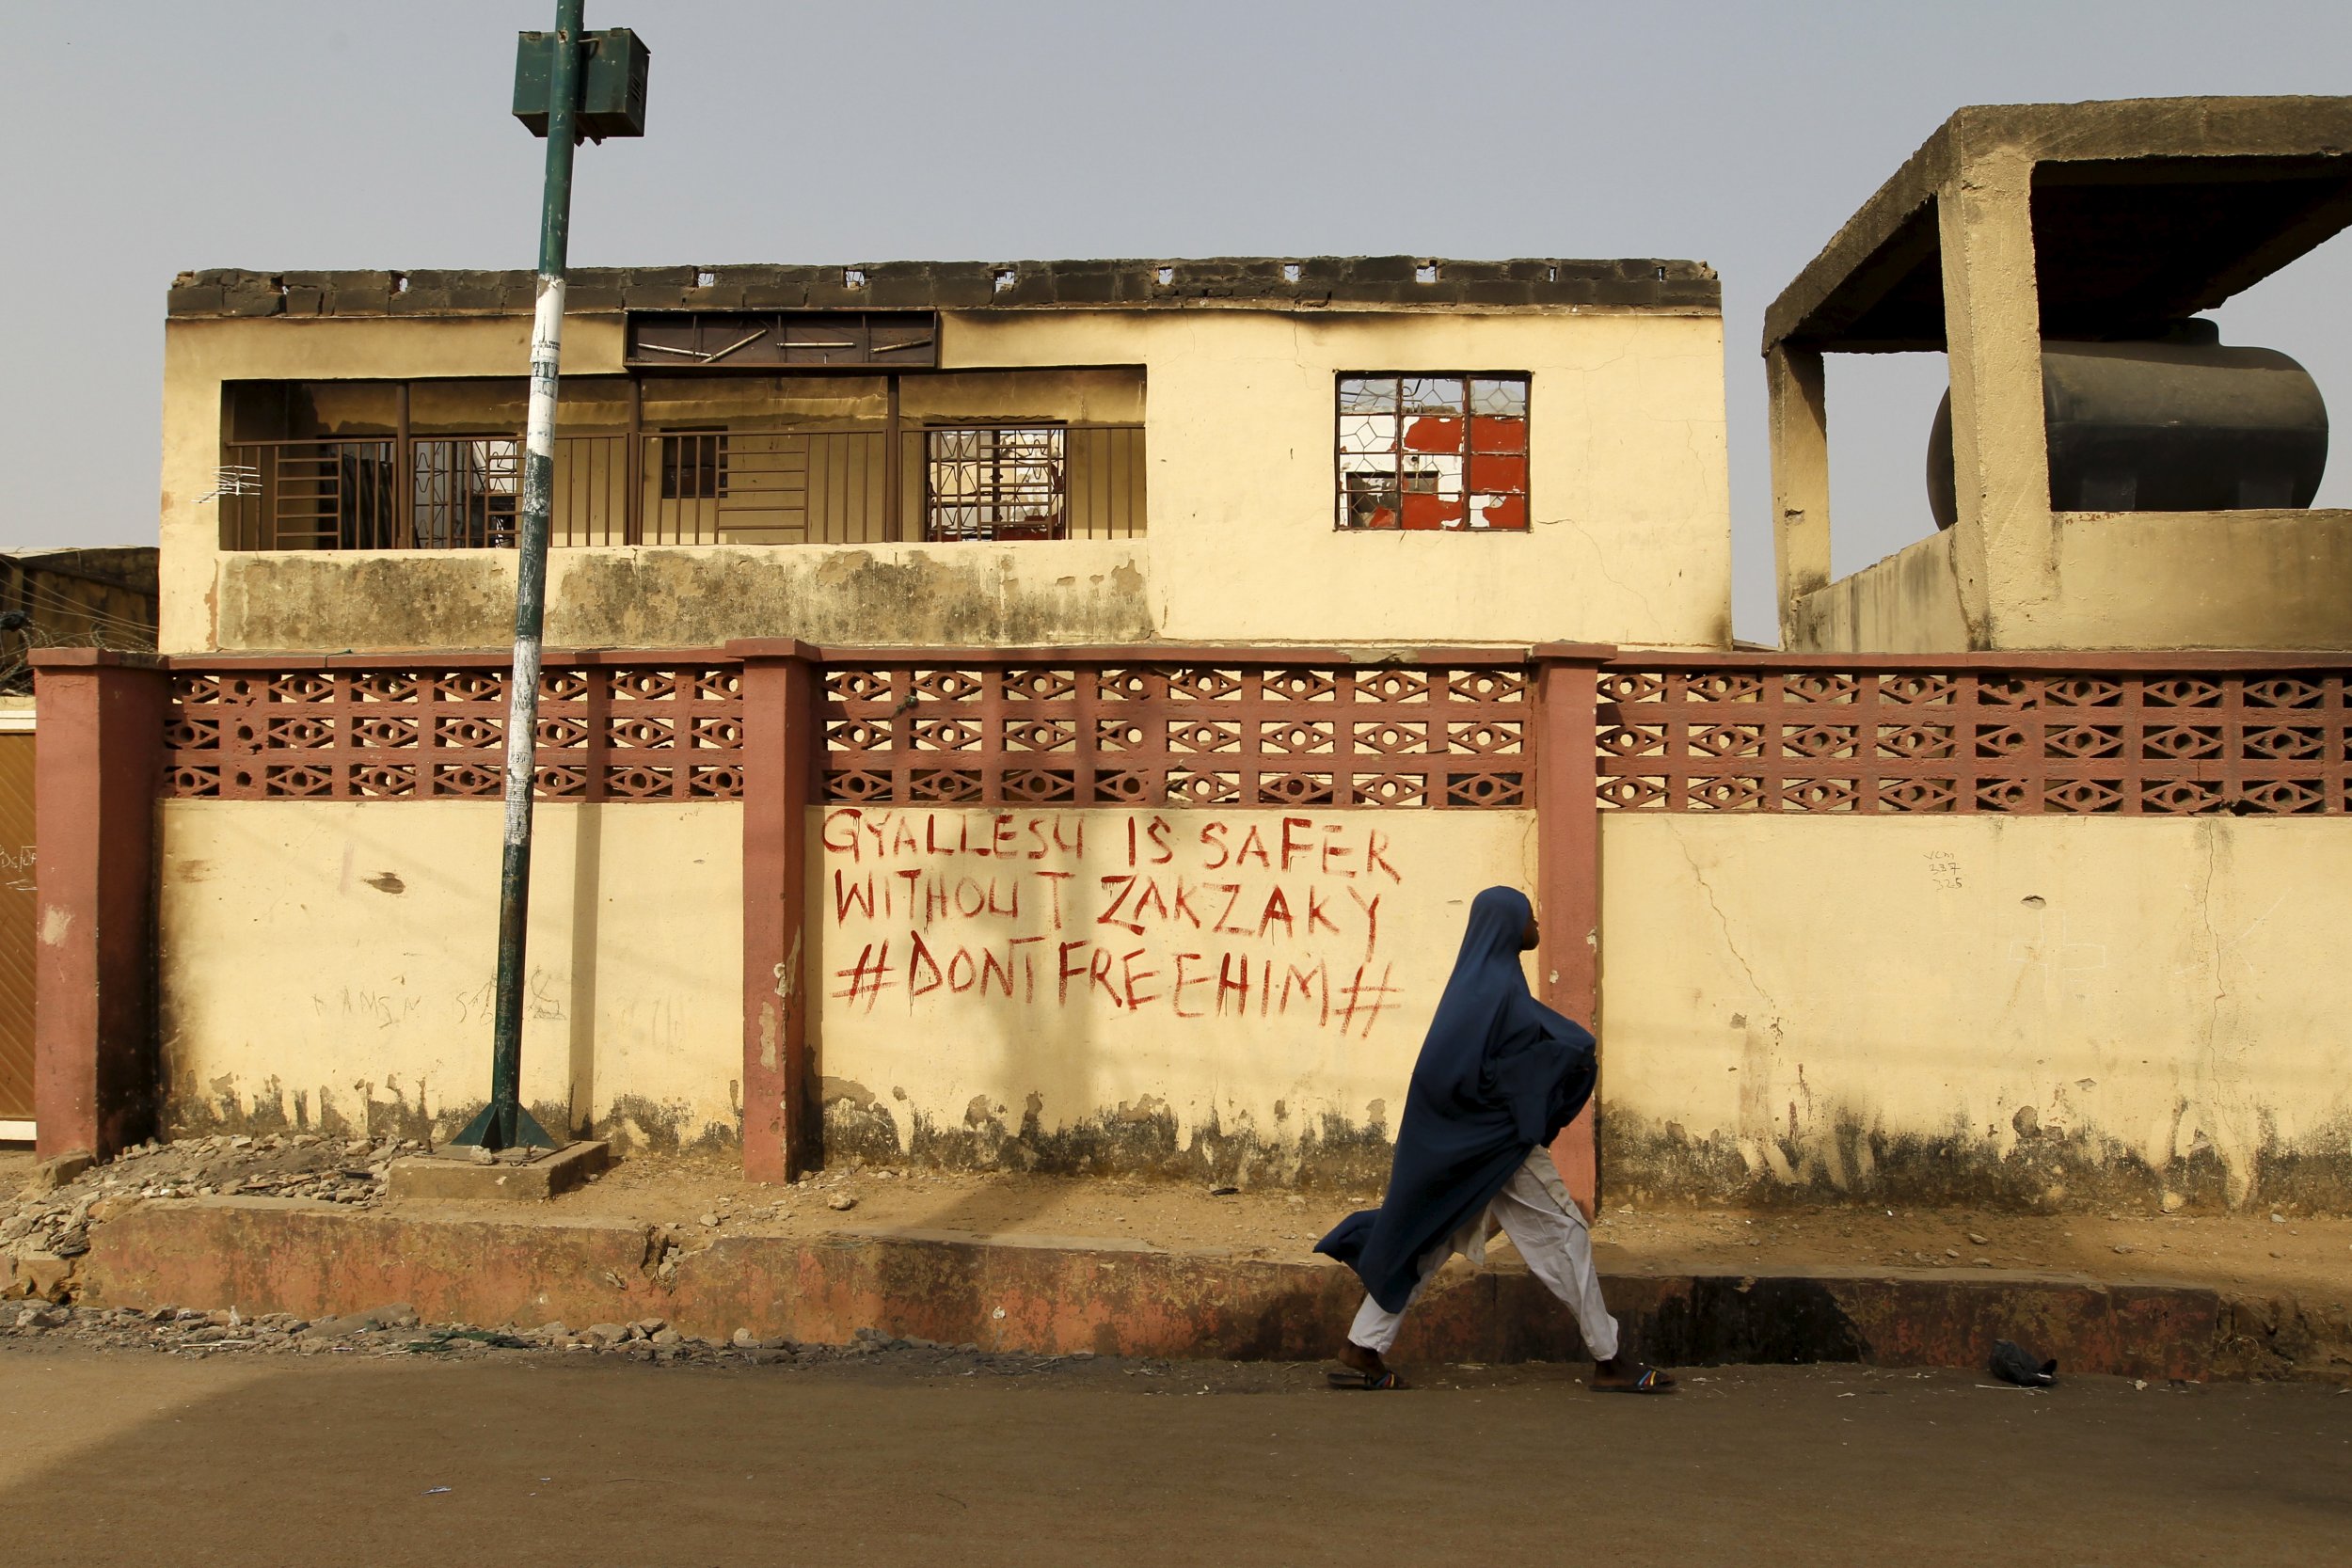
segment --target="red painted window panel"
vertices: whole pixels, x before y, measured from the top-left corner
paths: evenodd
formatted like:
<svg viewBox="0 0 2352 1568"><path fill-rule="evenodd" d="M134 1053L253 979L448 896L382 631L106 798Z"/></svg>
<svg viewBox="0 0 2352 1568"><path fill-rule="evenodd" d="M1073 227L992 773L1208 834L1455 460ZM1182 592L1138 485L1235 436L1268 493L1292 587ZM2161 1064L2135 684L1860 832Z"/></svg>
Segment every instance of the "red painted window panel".
<svg viewBox="0 0 2352 1568"><path fill-rule="evenodd" d="M1413 452L1452 454L1461 452L1464 434L1463 420L1456 418L1424 416L1407 419L1405 436L1405 450Z"/></svg>
<svg viewBox="0 0 2352 1568"><path fill-rule="evenodd" d="M1474 453L1469 461L1470 487L1475 491L1524 493L1527 488L1528 463L1525 456Z"/></svg>
<svg viewBox="0 0 2352 1568"><path fill-rule="evenodd" d="M1408 531L1459 530L1467 525L1467 507L1465 499L1457 495L1450 496L1432 493L1408 493L1404 498L1403 527Z"/></svg>
<svg viewBox="0 0 2352 1568"><path fill-rule="evenodd" d="M1472 451L1476 452L1507 453L1524 453L1527 449L1527 420L1522 419L1477 415L1471 419Z"/></svg>

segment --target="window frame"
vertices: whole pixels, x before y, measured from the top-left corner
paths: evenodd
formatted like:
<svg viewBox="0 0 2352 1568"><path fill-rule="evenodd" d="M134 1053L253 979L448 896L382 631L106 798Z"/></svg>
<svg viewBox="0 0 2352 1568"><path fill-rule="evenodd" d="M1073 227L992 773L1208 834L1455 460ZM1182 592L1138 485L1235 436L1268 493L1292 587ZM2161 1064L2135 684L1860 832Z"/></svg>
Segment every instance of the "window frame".
<svg viewBox="0 0 2352 1568"><path fill-rule="evenodd" d="M657 497L660 501L718 502L729 499L728 450L728 426L665 428L657 433L661 446ZM697 460L690 465L682 461L686 442L692 442ZM690 495L683 486L689 474L697 476L698 487ZM700 461L703 453L708 453L710 462Z"/></svg>
<svg viewBox="0 0 2352 1568"><path fill-rule="evenodd" d="M1333 453L1332 529L1335 533L1364 534L1418 531L1467 534L1524 536L1532 531L1532 437L1535 376L1523 369L1480 369L1341 370L1334 372L1332 388ZM1420 492L1410 488L1405 469L1406 383L1448 380L1462 383L1463 432L1458 456L1463 466L1461 486L1462 522L1454 526L1411 527L1405 522L1406 496ZM1368 454L1349 452L1344 388L1349 382L1393 381L1399 389L1391 417L1397 420L1395 467L1396 522L1384 527L1348 522L1351 497L1349 457ZM1474 382L1517 382L1521 389L1521 450L1516 453L1479 452L1475 450L1476 414ZM1471 470L1478 457L1517 458L1521 467L1517 490L1477 489L1470 483ZM1483 495L1516 497L1522 516L1517 525L1500 527L1476 524L1473 498Z"/></svg>
<svg viewBox="0 0 2352 1568"><path fill-rule="evenodd" d="M982 420L945 421L921 425L921 539L926 544L1021 543L1067 540L1070 535L1070 423L1057 420ZM1055 508L1050 525L1040 534L1005 538L999 531L1006 528L1028 528L1036 525L995 522L986 525L987 532L941 533L938 527L938 512L945 506L1003 507L1006 500L1001 483L980 493L993 498L983 501L942 501L934 481L939 465L966 461L984 465L999 476L1008 465L1000 450L984 458L942 458L936 454L936 443L943 437L983 433L1048 433L1055 437L1051 463L1054 479Z"/></svg>

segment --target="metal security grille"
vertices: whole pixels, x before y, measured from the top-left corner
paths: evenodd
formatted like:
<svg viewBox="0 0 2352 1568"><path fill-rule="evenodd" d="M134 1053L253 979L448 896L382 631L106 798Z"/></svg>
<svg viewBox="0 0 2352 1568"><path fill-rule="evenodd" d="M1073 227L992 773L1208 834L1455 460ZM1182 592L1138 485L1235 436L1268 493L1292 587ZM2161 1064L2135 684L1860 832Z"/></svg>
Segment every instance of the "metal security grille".
<svg viewBox="0 0 2352 1568"><path fill-rule="evenodd" d="M509 436L419 439L412 442L414 548L511 546L516 536L521 468L519 441Z"/></svg>
<svg viewBox="0 0 2352 1568"><path fill-rule="evenodd" d="M933 427L926 431L925 537L932 542L1057 539L1067 536L1066 432L1062 426Z"/></svg>
<svg viewBox="0 0 2352 1568"><path fill-rule="evenodd" d="M885 430L751 427L560 436L554 444L553 546L870 544L923 539L1128 538L1146 532L1144 428L1123 426L938 429L895 440ZM222 486L215 495L225 549L357 550L512 547L519 505L520 439L509 435L305 439L226 446Z"/></svg>
<svg viewBox="0 0 2352 1568"><path fill-rule="evenodd" d="M663 500L727 499L728 435L715 432L669 433L660 439L661 482L660 494Z"/></svg>

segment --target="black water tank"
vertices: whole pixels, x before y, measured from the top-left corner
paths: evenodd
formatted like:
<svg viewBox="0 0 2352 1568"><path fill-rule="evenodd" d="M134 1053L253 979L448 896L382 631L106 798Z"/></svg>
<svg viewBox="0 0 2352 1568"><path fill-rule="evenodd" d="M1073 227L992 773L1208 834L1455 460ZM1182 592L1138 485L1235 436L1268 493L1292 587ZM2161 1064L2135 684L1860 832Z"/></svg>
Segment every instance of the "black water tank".
<svg viewBox="0 0 2352 1568"><path fill-rule="evenodd" d="M2297 361L2275 350L2220 345L2217 325L2202 319L2177 324L2159 340L2106 342L2043 341L2042 376L2052 507L2060 512L2153 512L2308 508L2316 494L2327 458L2328 419L2319 389ZM1928 448L1927 479L1931 509L1939 529L1956 522L1949 392L1937 410Z"/></svg>

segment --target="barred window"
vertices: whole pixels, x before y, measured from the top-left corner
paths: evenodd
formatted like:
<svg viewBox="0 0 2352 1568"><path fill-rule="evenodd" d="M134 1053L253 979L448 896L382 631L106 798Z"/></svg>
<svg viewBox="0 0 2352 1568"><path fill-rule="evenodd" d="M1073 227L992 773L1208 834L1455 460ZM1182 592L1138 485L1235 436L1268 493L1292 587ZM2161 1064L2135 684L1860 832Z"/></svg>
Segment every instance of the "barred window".
<svg viewBox="0 0 2352 1568"><path fill-rule="evenodd" d="M1528 527L1528 376L1520 372L1343 372L1337 381L1338 527L1344 530L1525 531Z"/></svg>
<svg viewBox="0 0 2352 1568"><path fill-rule="evenodd" d="M723 499L728 496L728 436L723 432L670 432L661 436L661 499Z"/></svg>
<svg viewBox="0 0 2352 1568"><path fill-rule="evenodd" d="M413 444L413 515L416 544L425 547L510 546L516 542L523 453L520 442L511 437L418 438Z"/></svg>
<svg viewBox="0 0 2352 1568"><path fill-rule="evenodd" d="M1066 428L1055 426L933 427L926 430L926 538L932 541L1039 540L1066 537Z"/></svg>

